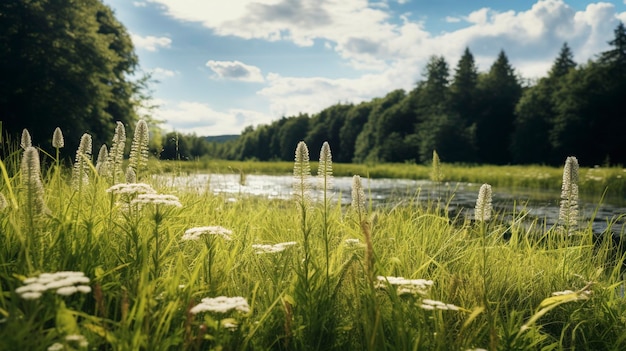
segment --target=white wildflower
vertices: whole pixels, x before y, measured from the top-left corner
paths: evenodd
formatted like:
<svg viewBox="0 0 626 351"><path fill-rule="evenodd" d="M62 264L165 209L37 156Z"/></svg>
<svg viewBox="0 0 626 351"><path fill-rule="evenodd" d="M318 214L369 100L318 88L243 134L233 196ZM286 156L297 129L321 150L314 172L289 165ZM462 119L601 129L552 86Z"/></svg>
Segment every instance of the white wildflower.
<svg viewBox="0 0 626 351"><path fill-rule="evenodd" d="M37 299L41 297L43 292L48 291L55 291L58 295L68 296L77 292L86 293L91 292L91 288L87 285L91 280L81 272L64 271L53 273L43 273L36 277L27 278L22 282L25 284L14 291L24 299Z"/></svg>
<svg viewBox="0 0 626 351"><path fill-rule="evenodd" d="M182 207L182 205L179 200L175 195L161 194L139 194L136 199L132 200L131 204L149 204L169 206Z"/></svg>
<svg viewBox="0 0 626 351"><path fill-rule="evenodd" d="M292 242L285 242L272 245L260 244L255 244L251 246L255 249L256 249L255 253L258 254L271 253L275 253L284 251L285 249L289 247L298 244L294 241L290 241Z"/></svg>
<svg viewBox="0 0 626 351"><path fill-rule="evenodd" d="M47 351L61 351L65 349L64 345L58 342L51 345L47 348Z"/></svg>
<svg viewBox="0 0 626 351"><path fill-rule="evenodd" d="M203 298L199 304L190 309L190 313L195 314L205 312L226 313L230 311L235 310L242 313L249 313L249 306L245 298L241 297L232 297L220 296L213 298Z"/></svg>
<svg viewBox="0 0 626 351"><path fill-rule="evenodd" d="M191 228L185 231L184 235L182 236L182 240L197 240L204 235L215 235L223 237L226 240L231 240L232 231L223 227L219 226L206 226L200 227Z"/></svg>
<svg viewBox="0 0 626 351"><path fill-rule="evenodd" d="M579 165L576 157L571 156L566 158L563 174L563 176L559 220L560 224L565 227L570 235L571 235L578 225L578 201L579 193L578 189L579 171Z"/></svg>
<svg viewBox="0 0 626 351"><path fill-rule="evenodd" d="M475 218L477 221L484 222L490 220L492 215L492 190L491 185L487 184L483 184L480 188L475 208Z"/></svg>
<svg viewBox="0 0 626 351"><path fill-rule="evenodd" d="M114 194L131 195L142 194L154 194L157 192L149 184L143 183L120 183L110 187L105 191Z"/></svg>

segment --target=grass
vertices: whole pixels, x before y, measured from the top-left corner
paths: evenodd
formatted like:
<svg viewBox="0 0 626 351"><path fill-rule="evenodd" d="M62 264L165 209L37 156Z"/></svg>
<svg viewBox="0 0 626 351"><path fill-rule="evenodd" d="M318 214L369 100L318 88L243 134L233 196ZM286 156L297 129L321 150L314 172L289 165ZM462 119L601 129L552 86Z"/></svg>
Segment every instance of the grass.
<svg viewBox="0 0 626 351"><path fill-rule="evenodd" d="M160 194L174 195L182 207L166 203L137 204L135 195L116 195L107 191L113 184L90 169L89 180L79 191L70 185L71 170L56 166L54 156L44 156L44 200L48 211L37 213L24 201L31 195L18 169L22 151L17 150L1 163L0 192L9 200L0 217L0 350L46 350L56 343L67 350L515 350L626 349L626 301L621 293L624 250L609 237L594 238L589 224L567 237L557 228L541 228L537 222L522 226L519 214L498 213L488 223L477 223L465 218L452 218L437 205L412 202L399 206L366 210L359 218L349 205L315 201L306 206L294 201L270 200L243 196L233 202L213 193L198 193L151 184ZM466 167L442 165L446 180L518 186L555 187L561 176L558 170L546 167ZM79 271L89 278L90 292L66 296L47 290L38 299L24 299L19 292L31 276L62 271ZM247 163L208 161L201 163L152 162L151 173L167 171L191 172L199 170L291 173L293 163ZM379 177L429 178L429 168L415 165L388 165L370 166L333 164L334 174ZM190 313L202 298L243 296L250 309L242 311ZM231 241L218 236L206 236L204 241L181 240L187 228L217 226L232 230ZM620 183L621 169L580 170L583 182ZM258 254L253 244L273 244L295 241L280 252ZM392 277L429 281L433 284L420 287L409 281L398 287ZM443 302L446 309L429 308ZM140 181L150 183L149 173ZM80 345L79 336L89 343Z"/></svg>

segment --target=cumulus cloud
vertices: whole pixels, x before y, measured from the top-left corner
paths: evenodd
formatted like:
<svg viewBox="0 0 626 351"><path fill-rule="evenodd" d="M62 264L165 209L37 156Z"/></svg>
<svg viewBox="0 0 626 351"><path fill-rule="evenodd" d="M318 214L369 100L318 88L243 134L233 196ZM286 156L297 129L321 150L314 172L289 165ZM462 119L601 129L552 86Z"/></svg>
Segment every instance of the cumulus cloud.
<svg viewBox="0 0 626 351"><path fill-rule="evenodd" d="M332 1L328 0L232 0L228 2L184 0L148 0L161 4L168 15L182 21L198 22L217 35L272 41L288 41L301 46L313 45L318 41L328 50L332 50L356 71L363 70L360 76L350 79L333 79L325 77L291 77L274 73L267 74L265 81L266 85L257 94L267 99L273 116L294 115L300 112L314 113L337 102L358 102L381 96L396 88L411 90L422 75L426 62L431 55L443 55L451 66L455 66L465 47L471 48L480 70L488 70L500 50L505 50L513 66L526 78L534 78L545 75L555 58L563 42L568 42L574 53L576 61L582 63L607 48L618 20L626 18L626 13L617 13L614 4L601 2L588 4L584 9L577 11L562 0L539 0L526 10L499 12L489 8L481 8L459 16L445 18L449 22L461 21L465 25L457 30L440 33L429 33L424 23L410 19L410 15L395 15L383 1L375 3L359 0ZM207 63L217 78L263 81L260 69L235 61L211 61ZM237 123L230 110L223 118ZM175 106L167 111L180 111L184 106Z"/></svg>
<svg viewBox="0 0 626 351"><path fill-rule="evenodd" d="M174 71L158 67L151 70L151 71L154 77L158 79L161 79L173 77L178 74L176 73L178 72Z"/></svg>
<svg viewBox="0 0 626 351"><path fill-rule="evenodd" d="M168 48L171 46L172 40L167 37L142 36L135 34L131 34L131 38L134 45L138 48L153 52L157 51L160 48Z"/></svg>
<svg viewBox="0 0 626 351"><path fill-rule="evenodd" d="M461 18L450 16L446 16L444 20L448 23L456 23L461 22Z"/></svg>
<svg viewBox="0 0 626 351"><path fill-rule="evenodd" d="M192 101L181 101L177 102L161 100L155 99L154 104L159 106L156 110L152 111L152 115L157 119L165 121L163 125L164 130L169 131L175 130L184 134L189 134L194 133L200 136L204 136L230 134L240 134L246 125L251 125L266 124L271 122L272 117L259 112L242 109L231 109L225 112L217 111L208 104L202 102Z"/></svg>
<svg viewBox="0 0 626 351"><path fill-rule="evenodd" d="M146 7L147 5L147 3L146 2L138 1L133 1L132 5L133 4L136 7Z"/></svg>
<svg viewBox="0 0 626 351"><path fill-rule="evenodd" d="M259 68L254 66L247 65L239 61L218 61L210 60L205 64L215 73L214 77L220 79L227 79L251 82L263 82L264 79Z"/></svg>

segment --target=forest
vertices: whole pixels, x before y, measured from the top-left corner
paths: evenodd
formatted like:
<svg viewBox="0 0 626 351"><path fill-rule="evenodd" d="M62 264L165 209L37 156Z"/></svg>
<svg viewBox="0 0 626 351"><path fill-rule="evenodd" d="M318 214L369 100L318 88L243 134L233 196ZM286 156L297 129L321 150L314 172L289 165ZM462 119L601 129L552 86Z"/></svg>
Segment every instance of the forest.
<svg viewBox="0 0 626 351"><path fill-rule="evenodd" d="M146 120L150 127L152 154L159 159L193 160L204 157L234 160L293 160L293 150L298 141L305 141L311 150L319 150L325 140L331 145L336 163L425 163L436 149L443 162L474 164L535 164L560 165L567 156L575 154L583 165L624 165L626 161L626 145L621 135L626 129L626 31L623 22L615 28L613 38L607 38L608 49L585 62L577 63L568 44L564 43L546 76L532 81L520 76L502 49L487 72L479 72L470 47L466 49L453 69L443 56L432 56L411 91L398 89L376 98L356 104L338 103L312 115L303 113L293 116L284 116L269 124L246 127L237 138L217 138L163 131L151 116L156 106L151 105L151 76L142 72L129 34L108 6L97 0L87 0L75 3L49 0L5 2L0 3L0 74L3 78L0 87L0 133L5 144L15 144L24 128L28 129L43 150L52 152L48 146L54 129L61 126L68 142L67 153L75 149L83 132L92 134L95 148L110 141L117 121L121 121L131 132L140 118Z"/></svg>
<svg viewBox="0 0 626 351"><path fill-rule="evenodd" d="M526 82L516 72L505 52L501 51L487 72L479 72L470 48L466 49L453 71L443 57L433 55L425 68L424 76L411 91L395 90L382 97L357 104L335 104L314 115L303 114L281 118L268 125L248 126L238 139L222 143L199 144L196 136L177 144L187 158L208 154L213 157L237 160L293 160L293 146L302 140L311 146L313 160L324 141L330 142L336 162L350 163L411 162L423 163L430 160L435 149L445 162L480 164L561 164L567 155L577 155L583 165L623 165L626 160L626 144L623 138L626 125L626 29L621 22L614 30L614 38L608 41L611 48L585 63L576 63L569 45L565 42L546 76L533 82Z"/></svg>

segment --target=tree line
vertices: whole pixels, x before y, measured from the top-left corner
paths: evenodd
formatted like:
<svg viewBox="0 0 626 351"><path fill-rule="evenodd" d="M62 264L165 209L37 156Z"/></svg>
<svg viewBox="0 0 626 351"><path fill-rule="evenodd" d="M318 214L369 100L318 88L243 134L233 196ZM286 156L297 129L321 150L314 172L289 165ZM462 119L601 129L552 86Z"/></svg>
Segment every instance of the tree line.
<svg viewBox="0 0 626 351"><path fill-rule="evenodd" d="M213 157L241 160L293 160L295 145L302 140L310 146L312 160L316 158L323 141L330 142L335 162L429 162L435 149L445 162L500 164L561 164L568 155L576 155L583 164L626 164L626 142L622 135L626 130L626 30L622 22L614 30L614 38L609 41L610 48L583 64L577 64L567 43L563 45L546 76L531 84L525 84L510 63L505 52L501 51L487 72L479 72L470 49L466 48L453 71L442 56L432 56L426 66L424 76L411 91L395 90L382 97L357 104L335 104L314 115L304 114L281 118L270 124L246 127L239 138L225 143L211 143L205 151Z"/></svg>

